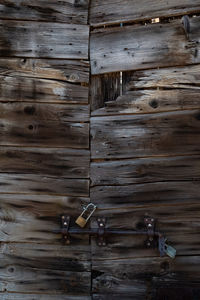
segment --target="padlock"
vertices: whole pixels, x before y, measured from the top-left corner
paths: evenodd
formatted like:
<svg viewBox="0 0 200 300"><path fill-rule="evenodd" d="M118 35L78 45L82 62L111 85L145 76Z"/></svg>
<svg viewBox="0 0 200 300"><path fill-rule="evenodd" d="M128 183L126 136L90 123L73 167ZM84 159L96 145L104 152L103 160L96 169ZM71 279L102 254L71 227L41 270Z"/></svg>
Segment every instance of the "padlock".
<svg viewBox="0 0 200 300"><path fill-rule="evenodd" d="M97 207L92 203L91 203L87 205L87 208L86 206L80 216L76 219L75 223L81 227L82 228L84 228L90 218L96 209ZM89 210L91 212L87 215L89 216L83 217L85 216L83 215L88 213ZM91 208L92 206L92 210Z"/></svg>

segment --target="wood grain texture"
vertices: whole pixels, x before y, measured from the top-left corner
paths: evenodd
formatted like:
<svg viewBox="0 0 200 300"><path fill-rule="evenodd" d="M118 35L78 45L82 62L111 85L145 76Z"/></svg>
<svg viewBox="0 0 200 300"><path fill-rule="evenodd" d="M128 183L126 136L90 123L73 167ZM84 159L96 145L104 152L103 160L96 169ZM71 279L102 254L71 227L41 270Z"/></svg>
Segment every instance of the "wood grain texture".
<svg viewBox="0 0 200 300"><path fill-rule="evenodd" d="M90 10L90 24L93 26L100 26L108 24L112 24L125 22L147 20L152 18L163 17L176 16L178 15L195 13L200 11L200 6L198 0L193 1L192 3L188 0L179 0L175 1L171 0L167 2L162 0L158 2L155 0L147 1L149 0L137 0L133 2L132 0L110 0L108 1L104 0L100 2L97 0L92 0Z"/></svg>
<svg viewBox="0 0 200 300"><path fill-rule="evenodd" d="M132 159L111 161L91 162L91 186L102 185L127 185L129 184L168 181L181 181L200 180L200 156L199 155L195 156L165 157L150 158Z"/></svg>
<svg viewBox="0 0 200 300"><path fill-rule="evenodd" d="M1 32L0 41L0 56L16 57L48 58L79 59L88 59L88 49L89 31L89 27L86 25L66 24L58 23L38 22L21 21L1 20L0 23ZM17 38L17 44L16 41L16 36Z"/></svg>
<svg viewBox="0 0 200 300"><path fill-rule="evenodd" d="M1 299L4 300L39 300L37 299L44 300L54 300L58 299L58 295L44 294L39 293L35 294L28 294L22 293L24 294L16 293L7 293L3 292L5 293L0 293ZM63 295L59 294L59 300L91 300L91 296L87 296L83 295L79 296L75 295Z"/></svg>
<svg viewBox="0 0 200 300"><path fill-rule="evenodd" d="M21 76L11 77L13 76L0 76L0 101L4 102L11 101L37 102L50 103L68 103L72 104L75 103L88 104L88 87L84 86L76 85L71 83L54 80L45 79L29 78Z"/></svg>
<svg viewBox="0 0 200 300"><path fill-rule="evenodd" d="M91 117L91 133L92 137L91 144L91 153L93 159L104 158L104 159L140 157L151 156L187 154L199 154L198 137L200 133L199 128L199 123L200 117L199 110L192 111L183 111L143 115L122 116L100 117Z"/></svg>
<svg viewBox="0 0 200 300"><path fill-rule="evenodd" d="M92 295L92 299L95 300L120 300L122 299L122 295L116 294L114 294L114 292L111 294L97 294L93 293ZM139 300L143 300L144 298L144 294L143 292L144 286L141 290L138 284L138 289L137 293L134 293L134 295L135 299ZM127 295L123 293L123 300L132 300L133 298L133 296ZM136 289L135 290L136 292Z"/></svg>
<svg viewBox="0 0 200 300"><path fill-rule="evenodd" d="M183 203L195 203L199 201L199 182L197 181L190 182L184 181L174 181L170 182L158 182L152 183L136 184L112 186L98 186L91 188L91 202L95 202L98 206L99 209L112 209L115 204L119 209L123 209L133 207L143 206L144 205L148 207L150 206L154 206L159 204L172 203L178 204Z"/></svg>
<svg viewBox="0 0 200 300"><path fill-rule="evenodd" d="M126 92L124 95L120 96L114 101L110 101L105 103L105 107L96 110L92 112L92 116L120 115L125 114L132 114L153 113L171 111L182 110L199 109L200 107L199 89L177 89L167 90L145 89L143 90Z"/></svg>
<svg viewBox="0 0 200 300"><path fill-rule="evenodd" d="M38 175L30 174L12 174L0 173L0 181L1 191L4 193L32 194L36 193L43 194L55 195L78 196L89 196L89 180L85 179L71 179L63 177L47 176Z"/></svg>
<svg viewBox="0 0 200 300"><path fill-rule="evenodd" d="M84 1L78 0L74 1L66 0L58 2L59 1L52 1L48 2L44 0L38 0L33 2L29 0L23 1L19 1L10 0L12 1L2 0L0 3L0 18L5 19L21 19L26 20L45 21L60 22L80 24L87 24L88 10L88 0L82 0Z"/></svg>
<svg viewBox="0 0 200 300"><path fill-rule="evenodd" d="M27 77L45 79L49 79L65 81L71 83L81 83L85 84L89 82L89 62L81 60L68 60L64 59L60 60L54 59L43 59L21 58L9 58L0 58L0 75L4 76L15 77Z"/></svg>
<svg viewBox="0 0 200 300"><path fill-rule="evenodd" d="M200 66L198 63L197 65L193 65L182 67L176 67L157 69L149 70L135 71L129 72L129 81L125 88L126 92L134 89L159 88L170 89L175 89L179 88L182 92L186 89L200 89Z"/></svg>
<svg viewBox="0 0 200 300"><path fill-rule="evenodd" d="M142 292L143 290L143 300L147 297L147 292L151 292L151 288L153 285L153 281L159 280L164 284L178 282L182 284L182 286L192 284L199 279L200 274L198 264L200 257L196 256L189 257L184 255L183 257L179 257L175 260L171 260L164 258L140 258L131 260L129 259L105 261L93 261L93 267L94 271L97 270L96 278L93 281L93 291L97 292L106 293L128 294L132 296L136 295L135 299L142 299L141 297L137 298L137 293L138 289Z"/></svg>
<svg viewBox="0 0 200 300"><path fill-rule="evenodd" d="M123 206L113 202L109 208L104 207L102 203L97 214L99 216L106 216L107 220L106 228L115 228L137 230L145 230L144 221L144 217L148 215L155 218L156 222L156 230L162 232L167 239L167 242L177 249L177 256L186 255L200 255L200 243L198 238L200 230L199 213L199 208L198 197L195 201L191 196L191 202L183 196L182 202L177 200L174 197L173 201L167 200L165 202L159 201L155 204L152 200L152 204L148 202L137 206L132 203L132 206L128 204ZM116 235L108 236L106 240L108 245L104 248L97 246L95 239L92 242L92 252L94 260L110 260L125 259L137 257L155 257L160 255L157 247L148 249L145 245L146 236L127 236L122 234L117 236ZM96 228L97 224L94 217L91 224L92 228ZM171 189L171 184L169 183L169 189Z"/></svg>
<svg viewBox="0 0 200 300"><path fill-rule="evenodd" d="M88 120L89 110L88 106L72 106L44 104L35 104L30 105L25 103L0 103L1 110L0 115L1 119L0 132L1 145L11 145L15 146L17 145L24 146L55 147L85 148L88 148L89 142L89 124L81 122Z"/></svg>
<svg viewBox="0 0 200 300"><path fill-rule="evenodd" d="M62 237L60 233L55 233L55 231L60 229L61 222L60 217L64 214L71 216L72 220L72 227L74 227L74 221L82 210L82 205L89 203L89 199L85 197L70 197L47 195L39 195L1 194L0 195L0 242L22 242L26 243L30 242L40 244L52 244L58 247L57 250L62 244ZM66 252L71 255L75 255L80 251L76 258L83 254L81 251L85 251L83 247L89 246L89 238L87 235L71 236L71 245L67 246Z"/></svg>
<svg viewBox="0 0 200 300"><path fill-rule="evenodd" d="M53 148L35 148L5 147L0 147L0 173L21 174L32 174L44 176L55 176L68 178L89 178L89 168L90 154L88 150L84 150Z"/></svg>
<svg viewBox="0 0 200 300"><path fill-rule="evenodd" d="M158 24L160 23L144 26L128 26L112 28L106 28L92 32L90 44L91 70L91 74L98 74L112 72L153 68L168 66L193 64L199 62L199 55L200 17L191 18L191 28L190 41L187 40L180 19L167 24Z"/></svg>

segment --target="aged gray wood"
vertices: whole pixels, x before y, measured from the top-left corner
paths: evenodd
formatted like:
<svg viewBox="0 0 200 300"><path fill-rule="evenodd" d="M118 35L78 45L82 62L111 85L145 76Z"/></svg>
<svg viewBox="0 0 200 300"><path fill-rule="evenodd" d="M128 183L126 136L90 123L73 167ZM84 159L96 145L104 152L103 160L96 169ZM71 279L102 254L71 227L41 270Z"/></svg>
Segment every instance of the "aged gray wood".
<svg viewBox="0 0 200 300"><path fill-rule="evenodd" d="M137 71L133 71L129 79L129 82L126 87L126 90L138 89L153 88L166 88L170 89L174 88L185 89L199 89L200 85L200 66L198 63L197 65L193 65L182 67L175 67L158 69L148 70Z"/></svg>
<svg viewBox="0 0 200 300"><path fill-rule="evenodd" d="M111 294L92 294L92 299L95 300L120 300L122 299L122 295L116 294L114 294L114 292ZM135 298L137 294L137 298L134 299L140 300L144 300L144 292L145 288L141 289L140 285L137 293L134 293ZM123 300L132 300L133 298L133 296L127 295L126 296L123 292ZM8 300L10 300L9 298Z"/></svg>
<svg viewBox="0 0 200 300"><path fill-rule="evenodd" d="M200 180L200 156L199 155L195 156L183 156L167 157L147 158L133 159L111 161L91 162L91 186L102 185L125 185L137 183L169 181L196 180Z"/></svg>
<svg viewBox="0 0 200 300"><path fill-rule="evenodd" d="M89 246L80 245L79 247L73 247L75 248L73 252L67 250L67 246L62 244L58 245L29 243L2 243L0 249L1 267L5 267L10 264L11 265L17 265L23 268L29 267L33 268L54 270L74 272L90 272L90 251ZM9 270L8 268L8 273L13 273L17 270ZM72 250L71 246L68 247Z"/></svg>
<svg viewBox="0 0 200 300"><path fill-rule="evenodd" d="M10 0L12 1L2 0L0 6L0 18L7 19L21 19L26 20L45 21L60 22L82 24L87 24L88 8L88 0L80 1L82 0L74 1L67 0L61 1L50 1L50 2L43 0L32 1L30 0L23 1L18 1Z"/></svg>
<svg viewBox="0 0 200 300"><path fill-rule="evenodd" d="M0 55L11 57L15 56L19 57L46 58L81 59L88 59L88 51L89 29L88 25L65 24L59 23L39 22L21 21L1 20L0 23L1 34L0 39ZM16 41L16 36L17 38L17 44Z"/></svg>
<svg viewBox="0 0 200 300"><path fill-rule="evenodd" d="M3 292L5 293L0 293L1 299L4 300L39 300L37 299L44 300L53 300L58 299L58 296L54 295L46 294L30 294L25 293L21 294L17 293L7 293ZM82 295L81 296L71 295L63 295L59 294L59 300L91 300L91 297Z"/></svg>
<svg viewBox="0 0 200 300"><path fill-rule="evenodd" d="M168 243L174 246L177 251L177 255L200 255L200 243L198 238L200 230L198 196L194 201L191 196L191 202L183 196L182 202L175 199L176 195L174 192L174 201L166 200L165 203L161 201L156 204L147 202L146 204L135 206L126 205L122 206L113 201L109 208L104 208L103 203L97 214L100 216L106 216L107 220L107 228L116 228L138 230L145 230L144 225L144 217L148 215L155 218L156 222L156 229L163 233L167 237ZM97 247L95 240L92 241L92 247L93 259L107 259L112 260L137 257L159 256L159 252L157 248L148 250L144 244L147 236L137 236L113 235L108 237L107 238L107 245L102 253L102 247ZM93 218L91 227L96 228L97 224L95 218ZM169 182L169 189L171 189L171 185ZM185 188L182 193L186 192Z"/></svg>
<svg viewBox="0 0 200 300"><path fill-rule="evenodd" d="M1 191L4 193L13 193L32 194L36 193L53 195L52 194L58 195L75 196L89 196L89 180L85 179L74 179L76 178L71 179L63 177L58 177L46 175L24 174L14 174L0 173L0 181Z"/></svg>
<svg viewBox="0 0 200 300"><path fill-rule="evenodd" d="M187 40L180 20L175 20L168 24L153 24L145 26L129 26L110 28L106 28L92 32L90 44L91 70L92 74L108 73L108 72L132 70L154 68L168 66L193 64L200 62L199 55L200 17L191 18L191 28L190 41Z"/></svg>
<svg viewBox="0 0 200 300"><path fill-rule="evenodd" d="M151 114L123 116L99 117L91 117L91 133L92 137L91 144L91 153L93 159L106 158L127 158L153 156L187 154L199 154L200 118L200 110L193 110L189 111L183 111Z"/></svg>
<svg viewBox="0 0 200 300"><path fill-rule="evenodd" d="M0 125L0 145L27 146L33 147L35 146L44 147L48 146L53 147L88 148L89 144L89 124L81 122L88 120L89 109L88 106L72 106L44 104L37 104L33 103L29 104L25 103L0 103L1 110L0 113L1 120Z"/></svg>
<svg viewBox="0 0 200 300"><path fill-rule="evenodd" d="M62 245L61 234L53 232L60 229L60 216L64 214L68 215L72 217L72 227L75 218L82 212L82 206L89 202L89 198L79 197L70 197L51 195L41 195L7 194L1 194L0 195L0 240L2 242L31 242L43 244L52 244L56 246ZM81 235L77 236L72 236L72 244L67 246L66 252L68 252L71 256L73 251L75 256L78 250L81 253L83 245L88 246L89 242L89 237L86 235Z"/></svg>
<svg viewBox="0 0 200 300"><path fill-rule="evenodd" d="M176 260L170 260L166 258L151 257L144 258L116 260L97 260L93 261L93 267L94 271L97 270L98 274L93 281L93 289L95 292L108 293L113 293L134 295L139 287L140 293L143 289L144 300L146 294L154 281L159 280L164 283L176 282L180 281L183 286L191 283L199 280L200 273L199 270L198 265L200 258L199 256L185 256L181 257L177 257Z"/></svg>
<svg viewBox="0 0 200 300"><path fill-rule="evenodd" d="M200 91L197 87L196 89L179 89L165 90L147 89L136 91L127 92L123 95L118 97L115 101L110 101L105 103L105 107L96 110L92 112L92 116L98 116L115 115L128 114L153 113L171 111L191 109L200 109L200 100L199 95Z"/></svg>
<svg viewBox="0 0 200 300"><path fill-rule="evenodd" d="M64 59L60 60L54 59L42 59L20 58L0 58L0 74L2 75L16 77L20 76L21 77L29 77L58 80L66 81L70 83L84 83L84 84L89 82L89 62L81 60L68 60ZM81 89L81 87L78 88Z"/></svg>
<svg viewBox="0 0 200 300"><path fill-rule="evenodd" d="M152 18L163 17L176 16L178 15L195 13L200 11L200 5L198 0L193 1L185 0L171 0L166 2L162 0L158 2L159 1L153 0L150 1L146 0L138 0L134 1L130 0L104 0L100 1L96 0L92 0L90 8L90 24L94 26L101 26L107 24L112 24L126 22L147 20Z"/></svg>
<svg viewBox="0 0 200 300"><path fill-rule="evenodd" d="M21 76L15 76L17 77L9 76L0 76L0 101L17 101L36 102L59 103L75 103L88 104L88 87L84 86L76 85L75 84L61 81L45 79L29 78Z"/></svg>
<svg viewBox="0 0 200 300"><path fill-rule="evenodd" d="M3 147L3 145L0 149L0 172L8 173L15 174L13 173L29 174L33 174L63 177L68 178L89 178L89 169L90 155L89 150L84 150L52 148L33 148L25 147L27 148L15 147Z"/></svg>
<svg viewBox="0 0 200 300"><path fill-rule="evenodd" d="M120 209L128 209L131 207L137 207L143 205L150 206L154 207L154 206L162 203L164 205L167 203L172 203L176 204L181 203L195 203L199 201L199 181L171 181L166 182L155 182L134 184L118 186L98 186L91 188L91 202L95 202L98 206L99 209L112 209L114 204Z"/></svg>

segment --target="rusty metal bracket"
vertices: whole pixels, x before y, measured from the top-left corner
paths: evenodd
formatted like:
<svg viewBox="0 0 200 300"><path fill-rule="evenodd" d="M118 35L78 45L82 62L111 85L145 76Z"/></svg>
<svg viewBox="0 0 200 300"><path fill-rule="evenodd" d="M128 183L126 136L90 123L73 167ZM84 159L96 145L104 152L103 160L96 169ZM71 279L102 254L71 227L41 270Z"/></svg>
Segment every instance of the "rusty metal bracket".
<svg viewBox="0 0 200 300"><path fill-rule="evenodd" d="M100 216L97 220L98 228L97 243L98 246L106 246L105 230L106 222L106 218L104 217L101 218Z"/></svg>
<svg viewBox="0 0 200 300"><path fill-rule="evenodd" d="M98 228L78 228L75 223L73 228L70 225L70 216L62 215L61 218L61 229L53 231L56 233L62 233L63 239L66 245L70 244L70 234L87 234L91 236L96 236L97 245L101 247L106 246L107 242L106 240L107 236L112 235L131 235L129 236L138 235L142 235L147 236L145 243L146 248L155 248L157 247L160 253L160 256L168 255L169 257L174 258L176 254L176 249L166 243L166 239L161 232L155 230L155 219L149 216L144 218L144 226L146 230L125 230L116 228L112 229L106 228L106 217L98 217L96 221L97 221Z"/></svg>
<svg viewBox="0 0 200 300"><path fill-rule="evenodd" d="M63 238L64 243L68 245L69 244L70 244L69 228L70 224L70 216L68 216L62 215L61 218L61 231Z"/></svg>

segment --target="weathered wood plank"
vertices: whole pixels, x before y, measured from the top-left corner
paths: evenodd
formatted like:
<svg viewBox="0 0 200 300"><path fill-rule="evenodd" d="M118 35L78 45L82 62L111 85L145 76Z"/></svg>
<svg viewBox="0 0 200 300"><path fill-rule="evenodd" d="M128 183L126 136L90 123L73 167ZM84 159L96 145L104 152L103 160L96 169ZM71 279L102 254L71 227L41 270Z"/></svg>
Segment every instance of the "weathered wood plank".
<svg viewBox="0 0 200 300"><path fill-rule="evenodd" d="M92 137L91 144L91 153L93 159L104 158L126 158L151 156L187 154L199 154L199 145L200 139L198 138L200 134L200 130L199 126L200 116L199 110L192 111L184 111L150 114L126 116L126 118L123 116L99 117L91 117L91 133Z"/></svg>
<svg viewBox="0 0 200 300"><path fill-rule="evenodd" d="M200 274L198 265L200 258L199 256L185 256L181 257L177 257L174 261L167 258L146 258L115 260L110 260L94 261L93 264L94 273L96 270L96 277L93 281L93 291L101 293L106 293L129 294L134 296L136 289L140 287L143 292L143 299L145 299L148 291L150 292L154 282L159 280L165 284L172 282L172 284L179 281L182 285L182 286L191 284L200 278ZM138 299L137 297L133 299Z"/></svg>
<svg viewBox="0 0 200 300"><path fill-rule="evenodd" d="M88 150L83 150L52 148L35 148L5 147L0 147L0 173L9 173L13 174L16 173L21 174L37 174L43 176L47 175L50 176L59 176L67 178L89 178L89 170L90 154Z"/></svg>
<svg viewBox="0 0 200 300"><path fill-rule="evenodd" d="M198 0L192 2L188 0L179 0L175 1L171 0L166 2L167 1L161 1L157 2L156 0L147 1L149 0L138 0L134 1L130 0L108 0L110 1L104 0L100 2L97 0L92 0L90 7L90 24L93 26L102 26L102 25L118 23L134 21L140 21L158 17L164 17L175 16L185 14L190 14L195 13L200 11L200 5Z"/></svg>
<svg viewBox="0 0 200 300"><path fill-rule="evenodd" d="M22 268L29 267L39 269L53 270L75 272L90 272L90 251L89 246L79 245L81 246L75 248L73 252L67 250L67 246L62 244L58 245L29 243L2 243L0 249L1 267L5 267L10 264L11 265L17 265ZM8 270L8 273L14 273L15 269L13 270ZM71 246L69 248L73 249Z"/></svg>
<svg viewBox="0 0 200 300"><path fill-rule="evenodd" d="M41 195L5 194L0 193L0 242L32 242L40 244L53 244L58 246L62 244L62 238L60 233L55 233L54 230L59 230L61 222L60 217L63 213L72 217L72 226L74 226L74 220L79 215L82 210L82 206L89 202L89 198L79 197L66 197L47 195ZM78 236L72 236L71 239L72 240L71 245L68 245L66 251L72 255L72 251L76 255L76 250L79 251L83 245L89 246L89 237L84 235L80 235Z"/></svg>
<svg viewBox="0 0 200 300"><path fill-rule="evenodd" d="M165 157L152 158L148 158L120 160L113 161L93 162L91 164L91 186L100 185L125 185L137 183L143 183L165 181L200 180L200 156L199 155L195 156Z"/></svg>
<svg viewBox="0 0 200 300"><path fill-rule="evenodd" d="M144 225L144 217L148 215L156 219L156 229L163 233L167 237L168 243L174 246L177 251L177 255L200 255L200 243L198 237L200 232L199 211L200 206L198 196L196 196L196 204L191 196L191 201L187 200L186 197L182 196L182 201L176 201L176 196L175 192L174 200L170 202L170 199L165 201L165 203L161 200L155 204L152 200L152 205L148 202L145 204L136 206L124 203L124 206L120 205L114 201L110 205L110 207L106 209L103 200L96 214L107 218L107 228L114 228L138 230L145 230ZM139 236L113 235L107 237L107 245L102 253L102 247L97 246L95 240L92 241L92 251L94 260L98 259L102 260L107 259L112 260L137 257L159 256L159 252L157 248L153 249L148 249L145 245L146 236ZM94 229L98 226L94 217L91 224ZM171 184L168 183L169 189L171 189ZM96 205L95 199L92 199ZM182 191L184 194L185 190Z"/></svg>
<svg viewBox="0 0 200 300"><path fill-rule="evenodd" d="M136 184L112 186L98 186L91 188L91 201L98 205L98 209L112 209L115 204L119 209L126 209L124 208L136 207L144 205L153 207L156 205L169 203L173 204L184 203L198 203L199 199L199 181L183 181L181 182L177 181L173 181L172 177L172 181L164 182L153 182L141 184Z"/></svg>
<svg viewBox="0 0 200 300"><path fill-rule="evenodd" d="M111 294L92 294L92 299L95 300L120 300L122 299L122 295L116 294L115 295L114 292ZM137 300L144 300L144 291L143 293L144 288L143 286L141 290L141 285L140 287L138 283L138 290L136 294L136 285L135 288L135 293L131 295L127 295L123 293L123 300L132 300L134 295L134 299ZM10 300L9 298L8 300Z"/></svg>
<svg viewBox="0 0 200 300"><path fill-rule="evenodd" d="M2 0L0 3L0 19L21 19L26 20L45 21L60 22L80 24L87 24L88 8L88 0L81 1L81 0L72 1L68 0L64 0L59 2L54 0L49 2L42 0L38 0L33 2L30 0L20 1L8 0Z"/></svg>
<svg viewBox="0 0 200 300"><path fill-rule="evenodd" d="M90 291L90 272L69 272L54 270L40 269L28 267L21 267L17 265L10 266L8 263L9 269L15 270L14 274L8 271L6 266L0 270L1 281L0 284L0 290L8 292L30 293L45 292L53 294L58 296L58 294L65 294L69 293L78 294L88 294Z"/></svg>
<svg viewBox="0 0 200 300"><path fill-rule="evenodd" d="M174 89L178 88L185 89L199 89L200 85L200 65L200 64L182 67L175 67L158 69L148 70L137 71L133 71L129 78L129 81L125 88L127 91L135 89L156 88L166 88L170 89L174 88Z"/></svg>
<svg viewBox="0 0 200 300"><path fill-rule="evenodd" d="M41 79L23 77L19 76L15 77L9 76L0 76L0 101L14 101L37 102L60 103L75 103L88 104L88 87L85 86L75 85L71 83L58 81L57 80Z"/></svg>
<svg viewBox="0 0 200 300"><path fill-rule="evenodd" d="M91 67L92 74L96 74L121 71L154 68L168 66L193 64L200 62L198 53L199 51L200 21L200 17L191 18L191 28L190 41L187 40L180 19L167 24L155 24L144 26L128 26L102 29L98 31L94 31L91 35L90 47Z"/></svg>
<svg viewBox="0 0 200 300"><path fill-rule="evenodd" d="M88 59L88 51L89 29L88 25L65 24L59 23L39 22L21 21L1 20L0 23L1 32L0 41L0 55L3 56L14 57L12 56L21 57L32 57L47 58L80 59ZM17 44L16 41L16 36L17 38Z"/></svg>
<svg viewBox="0 0 200 300"><path fill-rule="evenodd" d="M12 174L0 173L0 181L1 191L4 193L12 193L33 194L37 193L42 194L56 195L77 196L82 196L86 197L89 196L89 179L71 179L63 177L47 176L38 175L30 174Z"/></svg>
<svg viewBox="0 0 200 300"><path fill-rule="evenodd" d="M120 96L114 101L106 102L105 107L96 110L92 112L92 116L96 116L128 114L153 113L170 111L195 109L199 109L200 107L199 89L185 89L163 90L147 90L132 91Z"/></svg>
<svg viewBox="0 0 200 300"><path fill-rule="evenodd" d="M0 103L0 116L1 120L0 131L0 145L7 145L33 146L46 147L44 146L56 147L88 148L89 142L89 124L81 122L88 120L89 109L88 106L82 106L43 104L31 104L31 105L24 103L5 103L7 104Z"/></svg>
<svg viewBox="0 0 200 300"><path fill-rule="evenodd" d="M84 83L84 84L89 82L89 62L80 60L70 60L44 59L19 58L18 58L0 58L0 74L2 75L16 77L20 76L27 77L49 79L66 81L70 83ZM73 88L77 88L76 86Z"/></svg>
<svg viewBox="0 0 200 300"><path fill-rule="evenodd" d="M0 293L1 299L4 300L39 300L37 299L44 300L54 300L58 299L58 296L54 295L46 294L30 294L25 293L21 294L17 293L7 293L3 292L5 293ZM79 296L73 295L63 295L59 294L59 300L91 300L91 296L87 296L83 295Z"/></svg>

